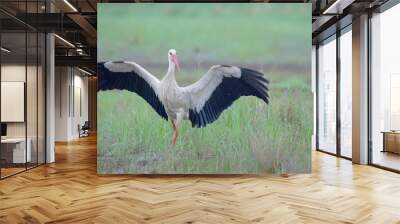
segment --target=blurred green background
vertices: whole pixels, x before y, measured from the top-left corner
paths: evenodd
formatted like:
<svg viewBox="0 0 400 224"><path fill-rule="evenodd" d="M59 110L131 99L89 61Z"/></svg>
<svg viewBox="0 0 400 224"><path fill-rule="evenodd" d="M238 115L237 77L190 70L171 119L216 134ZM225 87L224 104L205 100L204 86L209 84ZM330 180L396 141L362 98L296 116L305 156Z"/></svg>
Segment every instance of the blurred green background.
<svg viewBox="0 0 400 224"><path fill-rule="evenodd" d="M311 19L310 5L304 4L251 4L103 4L99 4L98 29L99 62L116 59L139 60L144 63L165 63L168 49L176 48L183 62L192 62L198 60L236 61L243 64L251 63L309 65L310 60L309 54L311 47L310 39L311 27L310 23Z"/></svg>
<svg viewBox="0 0 400 224"><path fill-rule="evenodd" d="M262 71L270 82L270 105L266 105L254 97L243 97L234 103L216 122L201 129L192 128L189 121L182 123L176 148L168 146L172 135L171 125L160 118L145 101L138 96L127 91L107 91L98 93L98 173L281 173L311 172L311 144L313 103L310 89L311 77L311 6L306 4L155 4L98 4L98 61L121 60L135 61L161 79L167 70L167 51L172 48L177 50L182 70L177 75L177 82L183 86L195 82L214 64L228 64L246 67Z"/></svg>

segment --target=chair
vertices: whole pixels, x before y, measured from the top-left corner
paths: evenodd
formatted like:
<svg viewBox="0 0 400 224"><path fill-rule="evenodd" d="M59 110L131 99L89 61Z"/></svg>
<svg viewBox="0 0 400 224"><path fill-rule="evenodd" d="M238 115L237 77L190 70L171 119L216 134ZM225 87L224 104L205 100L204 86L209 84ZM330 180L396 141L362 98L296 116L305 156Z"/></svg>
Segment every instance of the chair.
<svg viewBox="0 0 400 224"><path fill-rule="evenodd" d="M89 121L85 121L85 122L81 127L78 123L78 126L79 138L84 137L90 136L89 135L90 124Z"/></svg>

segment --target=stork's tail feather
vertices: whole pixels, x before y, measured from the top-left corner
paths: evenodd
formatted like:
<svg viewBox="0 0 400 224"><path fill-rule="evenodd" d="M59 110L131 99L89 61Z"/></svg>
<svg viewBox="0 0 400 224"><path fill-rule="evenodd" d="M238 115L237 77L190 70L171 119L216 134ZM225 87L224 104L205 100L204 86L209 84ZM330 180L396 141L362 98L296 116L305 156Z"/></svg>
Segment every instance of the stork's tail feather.
<svg viewBox="0 0 400 224"><path fill-rule="evenodd" d="M255 96L261 99L266 103L268 104L269 102L268 88L267 84L269 84L269 82L265 77L264 79L263 73L250 69L240 67L241 73L241 79L248 85L253 89L254 89L256 93Z"/></svg>

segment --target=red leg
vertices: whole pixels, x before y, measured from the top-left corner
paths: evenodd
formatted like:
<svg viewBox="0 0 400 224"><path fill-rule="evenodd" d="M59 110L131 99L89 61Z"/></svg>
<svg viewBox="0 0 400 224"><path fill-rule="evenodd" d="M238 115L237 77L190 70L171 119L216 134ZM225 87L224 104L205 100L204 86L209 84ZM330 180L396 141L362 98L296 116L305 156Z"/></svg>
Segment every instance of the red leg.
<svg viewBox="0 0 400 224"><path fill-rule="evenodd" d="M172 146L175 146L176 144L176 140L178 136L178 130L175 123L175 120L172 120L172 125L174 130L173 131Z"/></svg>

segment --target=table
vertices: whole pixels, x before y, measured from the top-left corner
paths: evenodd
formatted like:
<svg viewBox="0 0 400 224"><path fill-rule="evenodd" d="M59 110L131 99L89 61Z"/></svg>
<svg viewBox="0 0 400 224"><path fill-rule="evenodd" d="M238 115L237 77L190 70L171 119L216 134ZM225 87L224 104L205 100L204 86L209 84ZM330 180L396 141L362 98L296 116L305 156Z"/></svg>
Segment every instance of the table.
<svg viewBox="0 0 400 224"><path fill-rule="evenodd" d="M25 138L4 138L6 139L1 139L2 151L2 156L4 158L3 154L8 154L10 151L13 157L9 156L9 157L11 161L7 162L14 163L22 163L31 162L31 156L32 158L31 151L31 139L29 138L26 139L28 144L27 145L26 150L25 152L25 147L26 143L25 142Z"/></svg>
<svg viewBox="0 0 400 224"><path fill-rule="evenodd" d="M383 133L383 151L381 152L390 152L398 154L400 154L400 131L385 131L380 133Z"/></svg>

